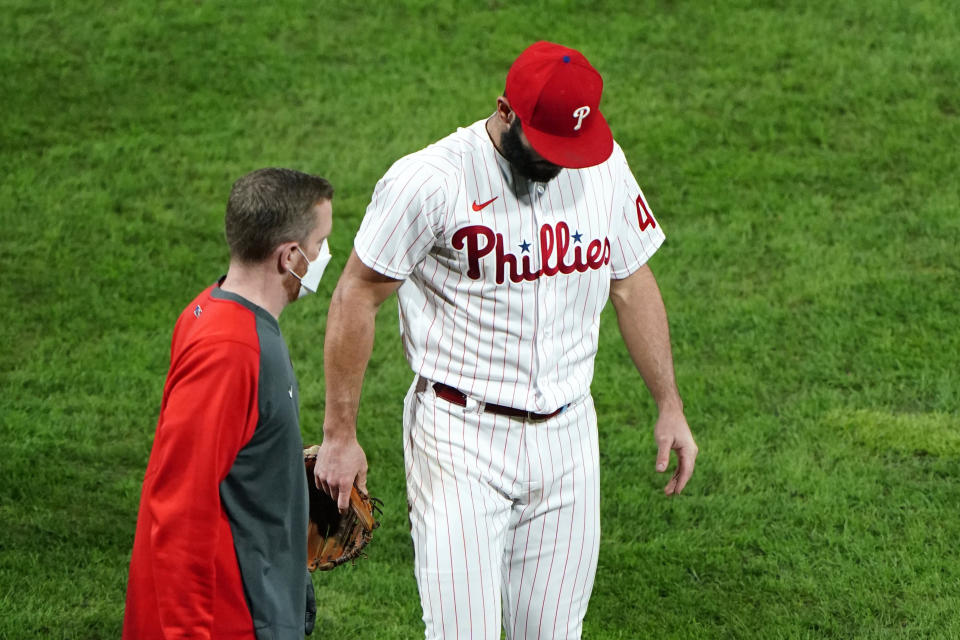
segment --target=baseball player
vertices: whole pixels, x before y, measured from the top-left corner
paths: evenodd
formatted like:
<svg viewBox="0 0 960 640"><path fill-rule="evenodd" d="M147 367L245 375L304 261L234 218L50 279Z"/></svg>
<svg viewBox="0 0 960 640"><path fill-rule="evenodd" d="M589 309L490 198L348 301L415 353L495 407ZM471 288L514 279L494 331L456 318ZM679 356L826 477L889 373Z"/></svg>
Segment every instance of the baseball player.
<svg viewBox="0 0 960 640"><path fill-rule="evenodd" d="M198 295L179 316L172 339L171 358L157 429L144 481L128 581L123 638L133 640L182 638L301 639L313 629L314 589L307 570L307 489L299 425L298 386L277 318L288 303L316 289L329 257L326 238L332 227L332 186L325 179L286 169L263 169L244 176L234 184L227 207L225 229L231 257L227 275Z"/></svg>
<svg viewBox="0 0 960 640"><path fill-rule="evenodd" d="M665 239L599 108L603 79L578 50L542 41L527 48L511 66L494 114L396 162L378 183L329 308L325 354L327 395L323 442L315 473L316 482L345 506L353 479L365 484L366 459L356 437L356 419L363 375L372 350L376 309L391 293L398 292L403 347L415 375L405 400L403 416L405 464L416 573L427 638L500 639L502 626L507 638L579 638L593 584L600 542L597 420L590 391L602 307L612 298L625 344L660 410L655 429L658 472L667 469L671 449L678 452L678 467L664 492L680 493L691 476L697 451L676 386L665 309L648 261Z"/></svg>

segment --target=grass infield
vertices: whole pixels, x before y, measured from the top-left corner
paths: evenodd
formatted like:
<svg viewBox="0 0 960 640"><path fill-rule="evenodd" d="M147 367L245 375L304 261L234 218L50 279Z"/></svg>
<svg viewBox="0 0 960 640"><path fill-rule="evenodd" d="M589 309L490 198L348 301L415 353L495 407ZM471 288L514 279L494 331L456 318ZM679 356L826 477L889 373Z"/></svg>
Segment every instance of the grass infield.
<svg viewBox="0 0 960 640"><path fill-rule="evenodd" d="M117 638L139 493L155 426L174 319L185 304L226 269L221 217L232 181L254 167L287 166L327 176L337 188L331 264L317 296L290 307L280 320L300 379L304 441L318 442L323 411L322 347L327 303L374 184L393 160L491 112L512 58L534 39L549 39L580 48L605 76L604 111L669 239L652 261L670 314L679 385L702 453L685 495L667 500L654 467L653 406L621 343L610 307L605 310L593 389L601 425L603 539L584 638L960 638L958 355L960 211L960 14L951 0L682 2L678 0L477 2L66 2L5 0L0 11L0 283L0 638ZM399 404L412 375L401 355L393 300L383 310L361 412L360 437L371 465L369 487L386 501L384 521L365 562L314 577L320 606L318 638L422 638L403 487Z"/></svg>

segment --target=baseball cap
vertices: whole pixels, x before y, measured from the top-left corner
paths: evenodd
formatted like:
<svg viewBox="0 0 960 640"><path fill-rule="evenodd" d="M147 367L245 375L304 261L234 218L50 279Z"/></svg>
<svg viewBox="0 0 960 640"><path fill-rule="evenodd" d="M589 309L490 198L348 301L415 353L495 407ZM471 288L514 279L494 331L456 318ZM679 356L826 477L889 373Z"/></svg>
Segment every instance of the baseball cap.
<svg viewBox="0 0 960 640"><path fill-rule="evenodd" d="M523 130L533 149L549 162L568 168L583 168L596 165L606 160L613 151L613 136L599 106L603 85L602 77L579 51L551 42L539 41L526 48L513 63L507 75L505 95L522 124Z"/></svg>

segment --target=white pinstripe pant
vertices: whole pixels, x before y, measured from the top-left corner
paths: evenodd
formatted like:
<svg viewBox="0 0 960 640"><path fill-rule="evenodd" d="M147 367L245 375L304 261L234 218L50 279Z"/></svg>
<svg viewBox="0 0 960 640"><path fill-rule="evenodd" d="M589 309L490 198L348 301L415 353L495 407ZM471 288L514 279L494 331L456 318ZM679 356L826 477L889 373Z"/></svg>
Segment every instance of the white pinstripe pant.
<svg viewBox="0 0 960 640"><path fill-rule="evenodd" d="M465 408L436 397L432 387L419 392L413 384L404 404L404 453L417 578L427 639L500 640L502 627L508 640L554 640L579 638L595 576L599 546L599 474L596 414L589 395L550 420L531 421L480 412L471 400Z"/></svg>

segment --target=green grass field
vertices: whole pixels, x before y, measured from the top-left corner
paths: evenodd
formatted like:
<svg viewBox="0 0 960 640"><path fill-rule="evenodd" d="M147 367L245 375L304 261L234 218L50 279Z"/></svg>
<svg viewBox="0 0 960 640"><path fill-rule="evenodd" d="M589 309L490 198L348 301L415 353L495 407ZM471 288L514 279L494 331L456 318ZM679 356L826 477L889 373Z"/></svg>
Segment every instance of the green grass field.
<svg viewBox="0 0 960 640"><path fill-rule="evenodd" d="M304 439L318 442L324 406L322 349L327 303L374 184L393 160L491 112L512 58L534 39L556 40L581 49L605 75L604 111L669 239L652 262L670 313L678 380L702 455L684 496L666 500L654 469L653 408L606 309L593 389L600 419L604 538L584 636L590 640L656 638L960 638L960 366L960 179L960 13L952 0L660 1L425 2L65 2L6 0L0 4L0 309L0 638L118 638L139 493L155 427L173 323L185 303L226 270L221 218L232 181L255 167L286 166L324 175L336 185L333 259L318 295L286 310L281 321L301 384ZM364 562L314 577L321 609L316 637L405 639L423 637L403 490L400 402L411 377L398 343L395 300L384 307L362 407L360 437L371 465L369 487L387 502L383 524Z"/></svg>

